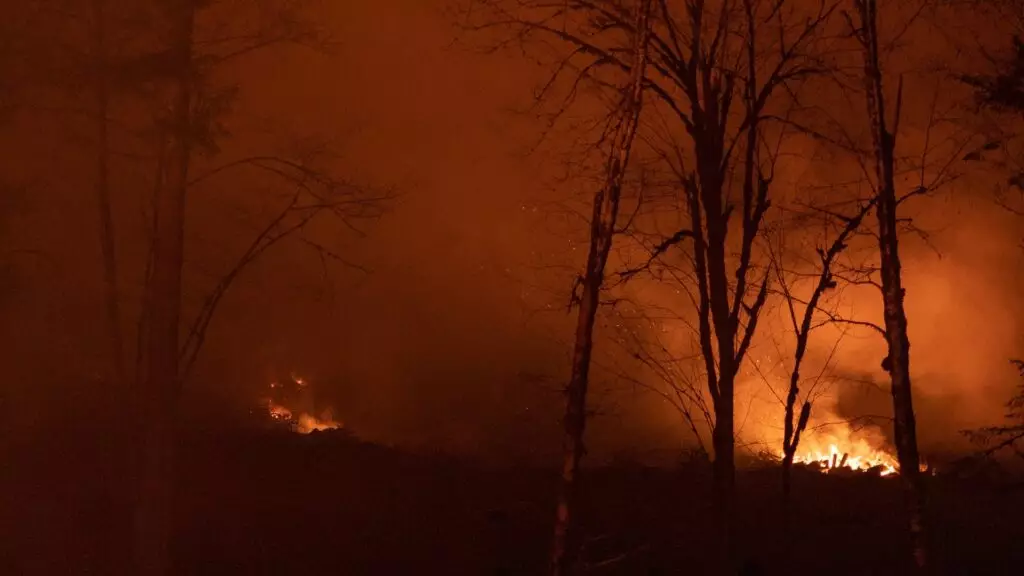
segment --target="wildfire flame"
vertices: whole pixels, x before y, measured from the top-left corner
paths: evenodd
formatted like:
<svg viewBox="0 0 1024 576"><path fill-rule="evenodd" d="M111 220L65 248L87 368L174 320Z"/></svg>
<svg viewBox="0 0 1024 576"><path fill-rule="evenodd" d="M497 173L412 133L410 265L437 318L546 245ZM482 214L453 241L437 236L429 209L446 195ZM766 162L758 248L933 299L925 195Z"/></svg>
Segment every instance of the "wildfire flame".
<svg viewBox="0 0 1024 576"><path fill-rule="evenodd" d="M268 412L273 419L281 421L289 421L292 419L292 415L291 411L284 407L276 404L271 400L268 400Z"/></svg>
<svg viewBox="0 0 1024 576"><path fill-rule="evenodd" d="M881 431L875 427L869 426L854 429L848 423L834 422L809 428L806 435L801 438L793 459L794 464L804 464L827 474L835 471L870 472L885 476L897 474L899 470L898 460Z"/></svg>
<svg viewBox="0 0 1024 576"><path fill-rule="evenodd" d="M794 463L800 463L819 467L823 473L827 473L842 469L865 472L875 470L883 477L897 473L898 469L898 463L894 457L884 452L872 449L865 441L861 440L849 445L845 445L842 450L836 443L829 444L827 449L815 448L804 449L798 454L794 456Z"/></svg>
<svg viewBox="0 0 1024 576"><path fill-rule="evenodd" d="M266 401L267 411L270 417L276 421L287 423L292 430L301 434L307 434L317 431L338 429L343 427L343 423L335 419L330 409L326 410L318 417L306 412L300 412L296 415L292 410L269 397ZM308 387L308 381L292 373L291 378L300 389ZM269 388L274 389L283 388L279 382L272 382Z"/></svg>
<svg viewBox="0 0 1024 576"><path fill-rule="evenodd" d="M288 423L294 431L303 434L308 434L314 431L332 430L342 428L343 424L339 421L335 420L331 414L330 410L325 411L319 418L307 413L299 413L297 417L287 408L268 400L267 407L269 415L275 420Z"/></svg>
<svg viewBox="0 0 1024 576"><path fill-rule="evenodd" d="M295 427L296 431L303 434L307 434L314 431L318 431L338 429L342 427L341 422L336 421L331 418L327 412L321 418L317 418L308 414L300 414Z"/></svg>

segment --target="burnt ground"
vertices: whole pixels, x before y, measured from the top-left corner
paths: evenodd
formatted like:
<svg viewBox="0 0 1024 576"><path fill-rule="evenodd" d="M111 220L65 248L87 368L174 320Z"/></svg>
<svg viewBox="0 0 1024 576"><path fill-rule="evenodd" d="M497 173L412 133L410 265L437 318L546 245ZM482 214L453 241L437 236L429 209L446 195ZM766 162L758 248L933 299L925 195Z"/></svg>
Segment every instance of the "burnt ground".
<svg viewBox="0 0 1024 576"><path fill-rule="evenodd" d="M183 444L178 499L178 573L186 575L397 574L495 574L501 564L512 574L541 574L549 537L555 479L553 471L523 468L491 469L436 455L419 455L354 441L329 434L190 435ZM123 496L128 479L113 437L75 430L51 430L6 438L2 466L3 522L0 526L0 573L27 575L125 574L128 554L127 507ZM742 543L766 574L899 574L906 541L898 481L871 477L840 478L804 471L796 476L792 564L782 561L777 469L742 472L739 478ZM706 528L711 517L709 482L702 468L658 469L621 465L587 472L585 497L588 559L595 564L628 553L626 559L594 569L593 574L709 574L713 539ZM930 481L935 548L948 575L1016 574L1024 558L1024 493L1002 491L982 482L937 478Z"/></svg>

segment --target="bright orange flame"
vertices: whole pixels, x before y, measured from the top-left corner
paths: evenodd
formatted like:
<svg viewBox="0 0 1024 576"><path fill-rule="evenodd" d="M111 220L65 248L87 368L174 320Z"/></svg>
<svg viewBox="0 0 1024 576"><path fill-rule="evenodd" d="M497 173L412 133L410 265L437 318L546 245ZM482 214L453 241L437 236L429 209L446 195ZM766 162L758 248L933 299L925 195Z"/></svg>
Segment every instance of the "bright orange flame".
<svg viewBox="0 0 1024 576"><path fill-rule="evenodd" d="M877 428L869 426L855 431L848 423L833 422L819 427L809 427L800 440L794 459L794 463L805 464L818 469L824 473L840 470L866 472L871 471L883 476L895 475L899 469L898 459L888 447L885 438Z"/></svg>
<svg viewBox="0 0 1024 576"><path fill-rule="evenodd" d="M856 471L869 471L876 468L881 476L886 476L894 474L898 471L898 463L896 459L887 453L872 449L865 441L861 440L850 444L844 445L841 450L839 445L832 443L824 450L817 447L810 447L802 449L794 458L794 463L801 463L811 465L816 465L825 473L840 469L844 469Z"/></svg>
<svg viewBox="0 0 1024 576"><path fill-rule="evenodd" d="M867 429L859 432L853 431L848 425L832 424L828 426L829 432L815 431L802 439L792 462L808 465L826 474L838 470L865 472L874 472L882 476L898 474L900 469L898 459L876 429ZM921 458L918 471L931 475L936 474L936 469ZM781 459L783 455L780 450L777 456Z"/></svg>

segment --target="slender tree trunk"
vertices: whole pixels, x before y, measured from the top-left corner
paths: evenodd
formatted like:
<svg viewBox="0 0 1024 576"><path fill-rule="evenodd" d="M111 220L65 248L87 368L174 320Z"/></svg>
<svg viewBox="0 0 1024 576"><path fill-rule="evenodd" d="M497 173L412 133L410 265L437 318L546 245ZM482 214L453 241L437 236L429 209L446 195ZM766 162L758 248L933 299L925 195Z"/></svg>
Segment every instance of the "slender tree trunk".
<svg viewBox="0 0 1024 576"><path fill-rule="evenodd" d="M793 421L793 409L795 405L798 389L793 385L787 398L786 413L784 451L781 474L783 527L784 533L784 551L787 561L791 559L793 541L792 506L792 469L801 434L806 429L811 411L812 405L808 400L803 404L799 418L794 430ZM793 379L798 381L798 372L794 371L797 376Z"/></svg>
<svg viewBox="0 0 1024 576"><path fill-rule="evenodd" d="M785 517L788 522L791 502L792 468L799 443L799 437L805 427L810 414L811 404L805 403L801 412L800 419L794 430L793 413L797 391L795 387L791 389L791 398L787 397L784 448L782 467L782 497Z"/></svg>
<svg viewBox="0 0 1024 576"><path fill-rule="evenodd" d="M869 115L872 127L878 200L876 210L878 218L882 289L888 356L884 364L890 374L894 413L894 430L901 477L905 487L914 563L920 573L929 568L924 520L925 512L925 494L918 450L910 373L910 346L904 302L897 222L897 199L894 180L896 135L887 128L885 104L877 35L877 4L875 0L857 0L861 23L861 35L865 64L865 80ZM897 101L897 122L899 111Z"/></svg>
<svg viewBox="0 0 1024 576"><path fill-rule="evenodd" d="M192 47L195 9L191 1L185 1L170 8L172 55L175 66L171 125L173 133L168 149L164 184L159 187L155 205L154 256L147 323L145 389L141 392L142 440L140 491L136 516L137 557L139 573L145 576L170 576L173 572L171 549L174 523L173 510L177 408L180 384L178 360L181 305L185 199L191 153L191 112L193 93Z"/></svg>
<svg viewBox="0 0 1024 576"><path fill-rule="evenodd" d="M715 141L704 136L697 147L700 180L691 179L686 184L695 248L694 260L700 298L699 311L701 354L704 360L715 418L712 439L714 458L712 464L714 501L716 505L720 568L723 573L734 573L737 565L734 533L735 519L735 483L734 388L735 330L731 328L729 291L726 271L725 228L727 219L722 204L718 157L702 157L720 150Z"/></svg>
<svg viewBox="0 0 1024 576"><path fill-rule="evenodd" d="M126 390L122 389L126 384L123 341L120 321L121 317L114 227L109 178L109 136L108 132L109 102L109 89L105 0L92 0L95 79L95 113L97 148L96 153L96 176L95 187L100 228L99 240L103 262L105 310L110 354L109 377L113 379L117 399L127 401Z"/></svg>
<svg viewBox="0 0 1024 576"><path fill-rule="evenodd" d="M715 454L713 466L714 495L718 510L722 566L725 573L734 573L738 564L738 558L735 534L735 476L735 375L738 367L736 349L737 326L733 325L730 308L732 301L727 269L728 257L726 247L729 214L723 204L723 182L720 174L721 152L720 140L717 136L704 147L704 154L712 156L702 161L701 180L702 199L707 223L707 286L711 316L717 348L718 366L717 376L718 396L714 406L715 426L712 436ZM747 273L746 269L738 271L738 275Z"/></svg>
<svg viewBox="0 0 1024 576"><path fill-rule="evenodd" d="M590 363L593 347L593 332L607 260L613 242L623 179L639 122L647 54L648 17L651 0L637 0L637 14L634 61L630 86L626 89L620 110L621 116L612 141L612 147L606 166L606 182L594 198L591 225L590 247L582 283L570 381L566 391L566 410L564 420L563 467L556 516L550 569L553 576L568 576L577 568L578 553L576 506L580 462L584 452L584 433L587 416L586 404Z"/></svg>
<svg viewBox="0 0 1024 576"><path fill-rule="evenodd" d="M735 444L734 389L731 375L723 380L721 372L719 381L721 394L715 414L716 419L713 440L715 455L713 466L714 496L719 517L719 527L723 569L728 574L734 573L738 565L736 536L735 532L736 518L735 496L736 492L735 483L736 472L735 463Z"/></svg>
<svg viewBox="0 0 1024 576"><path fill-rule="evenodd" d="M782 461L781 474L782 508L784 529L786 538L786 546L788 551L790 544L790 533L792 513L791 507L792 481L792 470L794 458L791 454L785 453Z"/></svg>

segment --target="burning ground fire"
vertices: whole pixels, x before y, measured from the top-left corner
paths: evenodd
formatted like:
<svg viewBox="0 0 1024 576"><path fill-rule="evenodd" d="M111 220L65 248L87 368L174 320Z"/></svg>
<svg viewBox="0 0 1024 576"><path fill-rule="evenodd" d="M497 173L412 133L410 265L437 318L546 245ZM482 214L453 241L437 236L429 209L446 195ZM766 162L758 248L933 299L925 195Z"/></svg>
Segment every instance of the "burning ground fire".
<svg viewBox="0 0 1024 576"><path fill-rule="evenodd" d="M802 438L794 458L794 464L802 464L826 474L834 472L856 472L890 476L899 474L899 460L887 445L879 430L871 427L855 431L847 424L831 424L816 430L812 429ZM935 472L922 458L919 471L928 474ZM777 455L781 460L782 456L781 451Z"/></svg>
<svg viewBox="0 0 1024 576"><path fill-rule="evenodd" d="M849 415L837 410L837 399L821 391L815 398L814 412L809 414L793 458L793 464L822 473L859 474L889 477L899 475L900 468L896 450L886 432L870 419L849 419ZM777 463L784 459L782 430L783 408L776 395L760 396L754 388L747 407L748 430L744 437L753 444L768 448L762 455ZM770 371L772 359L766 356L767 374L759 374L761 381L750 380L750 384L764 390L764 382L768 382L771 390L785 389L789 383L782 378L778 383ZM931 473L935 470L927 468L922 461L921 471Z"/></svg>
<svg viewBox="0 0 1024 576"><path fill-rule="evenodd" d="M274 382L270 383L271 397L265 399L268 415L274 420L288 425L290 429L301 434L307 434L317 431L340 429L344 425L339 421L335 420L330 409L324 410L319 418L313 415L311 392L307 381L303 378L292 375L290 385ZM296 408L295 410L289 409L285 404L299 405L307 409ZM294 397L292 401L288 401L289 396Z"/></svg>
<svg viewBox="0 0 1024 576"><path fill-rule="evenodd" d="M300 413L296 418L291 411L285 407L268 400L268 412L273 419L281 422L288 423L294 431L303 434L308 434L314 431L318 431L338 429L342 427L342 423L333 419L329 410L321 414L320 419L307 413Z"/></svg>
<svg viewBox="0 0 1024 576"><path fill-rule="evenodd" d="M825 473L841 470L869 472L876 472L883 477L897 473L898 469L898 463L895 457L885 452L874 449L864 440L860 439L852 442L831 442L826 445L805 441L800 443L811 445L799 448L794 458L794 463L816 467Z"/></svg>

